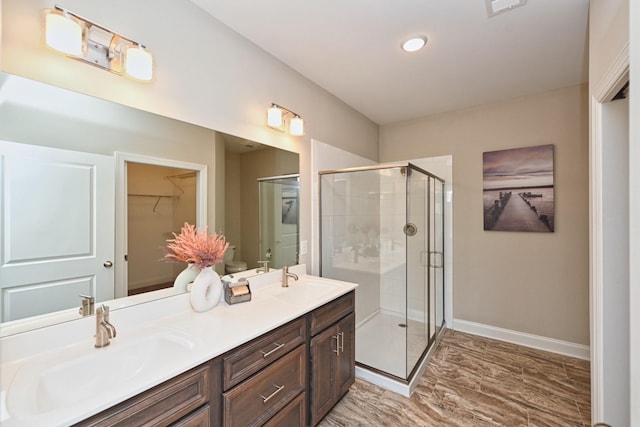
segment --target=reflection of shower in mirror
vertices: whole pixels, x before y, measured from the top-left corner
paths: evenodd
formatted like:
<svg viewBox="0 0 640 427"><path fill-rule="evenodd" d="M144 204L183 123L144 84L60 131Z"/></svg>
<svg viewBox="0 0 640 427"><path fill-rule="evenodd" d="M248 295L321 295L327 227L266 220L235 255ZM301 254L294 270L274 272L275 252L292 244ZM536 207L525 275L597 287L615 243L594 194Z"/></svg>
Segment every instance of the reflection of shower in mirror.
<svg viewBox="0 0 640 427"><path fill-rule="evenodd" d="M293 265L298 263L299 247L298 249L299 219L298 205L299 197L299 174L277 176L258 179L259 187L260 246L260 253L265 254L266 259L271 261L271 267L280 268L285 265Z"/></svg>

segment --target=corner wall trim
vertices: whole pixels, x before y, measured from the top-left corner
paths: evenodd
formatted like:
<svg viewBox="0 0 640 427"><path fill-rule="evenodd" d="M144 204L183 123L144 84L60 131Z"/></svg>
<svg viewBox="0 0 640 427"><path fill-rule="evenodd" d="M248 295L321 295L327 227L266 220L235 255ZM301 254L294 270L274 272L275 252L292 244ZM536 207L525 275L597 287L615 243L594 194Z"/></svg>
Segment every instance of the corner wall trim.
<svg viewBox="0 0 640 427"><path fill-rule="evenodd" d="M453 329L458 331L486 337L528 347L560 354L585 360L590 360L590 347L585 345L570 342L511 330L502 328L459 319L454 319Z"/></svg>

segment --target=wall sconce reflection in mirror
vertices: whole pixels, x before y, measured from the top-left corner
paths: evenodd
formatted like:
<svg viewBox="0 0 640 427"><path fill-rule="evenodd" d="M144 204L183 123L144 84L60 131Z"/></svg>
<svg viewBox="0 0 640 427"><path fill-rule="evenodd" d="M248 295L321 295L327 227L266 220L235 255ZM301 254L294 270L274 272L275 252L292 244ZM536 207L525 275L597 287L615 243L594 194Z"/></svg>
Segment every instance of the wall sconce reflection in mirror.
<svg viewBox="0 0 640 427"><path fill-rule="evenodd" d="M44 10L45 43L53 49L75 59L84 61L119 75L126 75L136 80L149 81L153 79L153 56L142 44L97 24L57 5L53 8Z"/></svg>
<svg viewBox="0 0 640 427"><path fill-rule="evenodd" d="M285 133L286 125L286 117L291 116L289 120L289 133L293 136L300 136L304 134L304 121L299 115L290 110L276 104L272 103L271 107L268 108L267 113L267 125L272 128Z"/></svg>

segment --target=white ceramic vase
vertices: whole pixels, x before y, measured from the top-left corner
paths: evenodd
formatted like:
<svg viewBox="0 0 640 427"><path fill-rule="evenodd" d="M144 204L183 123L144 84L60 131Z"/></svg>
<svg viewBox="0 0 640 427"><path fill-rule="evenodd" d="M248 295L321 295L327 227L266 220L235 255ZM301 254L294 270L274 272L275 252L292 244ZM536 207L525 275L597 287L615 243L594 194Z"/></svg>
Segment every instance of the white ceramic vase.
<svg viewBox="0 0 640 427"><path fill-rule="evenodd" d="M221 299L223 288L221 280L218 274L213 269L213 267L204 267L196 277L191 287L190 299L193 309L198 312L203 312L209 310L217 305Z"/></svg>
<svg viewBox="0 0 640 427"><path fill-rule="evenodd" d="M188 289L188 285L194 281L197 276L200 272L200 268L193 264L194 263L189 263L185 269L179 273L174 282L174 287L178 293L185 293Z"/></svg>

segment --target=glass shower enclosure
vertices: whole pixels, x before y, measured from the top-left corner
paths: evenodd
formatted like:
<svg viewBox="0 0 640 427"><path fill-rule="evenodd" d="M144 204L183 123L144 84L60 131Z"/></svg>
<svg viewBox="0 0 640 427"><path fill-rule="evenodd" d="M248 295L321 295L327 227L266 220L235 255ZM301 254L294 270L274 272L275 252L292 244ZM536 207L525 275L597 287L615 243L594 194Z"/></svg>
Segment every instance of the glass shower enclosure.
<svg viewBox="0 0 640 427"><path fill-rule="evenodd" d="M299 173L281 176L258 178L259 192L259 252L260 260L269 260L271 268L281 268L285 265L294 265L298 263L299 255L299 185Z"/></svg>
<svg viewBox="0 0 640 427"><path fill-rule="evenodd" d="M410 163L402 163L320 172L321 261L320 266L321 276L358 283L356 291L356 364L360 367L405 383L409 382L435 343L444 325L444 180Z"/></svg>

